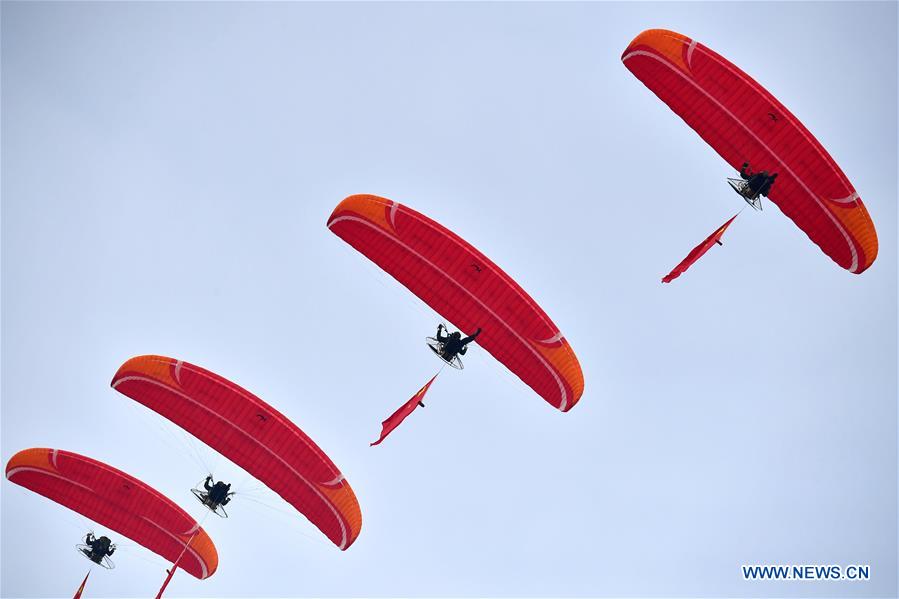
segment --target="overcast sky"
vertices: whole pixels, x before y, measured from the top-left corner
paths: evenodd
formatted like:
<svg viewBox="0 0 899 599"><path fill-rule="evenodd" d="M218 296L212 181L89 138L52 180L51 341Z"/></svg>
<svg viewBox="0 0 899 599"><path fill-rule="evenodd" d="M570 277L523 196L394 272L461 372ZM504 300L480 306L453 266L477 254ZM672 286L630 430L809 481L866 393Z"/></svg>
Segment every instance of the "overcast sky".
<svg viewBox="0 0 899 599"><path fill-rule="evenodd" d="M895 596L897 589L897 3L482 4L2 3L2 459L26 447L49 446L83 453L121 468L160 490L200 519L204 512L188 491L210 468L248 490L228 507L232 518L203 521L219 550L220 570L204 582L179 573L169 588L171 597L400 596ZM743 206L726 184L729 167L621 64L620 54L636 33L663 26L691 36L726 56L772 91L823 142L859 191L877 227L881 250L874 266L858 277L839 268L769 202L762 213L746 210L704 259L670 286L658 281L700 241ZM569 339L585 371L586 393L571 413L558 413L481 349L468 353L464 372L443 372L429 391L430 401L376 448L380 422L431 377L439 366L422 341L441 319L326 229L325 220L343 196L372 192L404 203L448 226L493 259L536 299ZM363 529L356 544L343 554L286 504L254 490L236 468L161 431L161 419L108 387L120 362L145 352L169 355L206 367L251 390L289 416L327 452L353 485L363 509ZM2 481L2 596L70 597L89 565L71 549L90 524L21 487ZM151 597L165 576L162 560L111 535L123 545L114 571L93 572L85 597ZM742 581L740 565L754 563L871 564L869 583L752 583Z"/></svg>

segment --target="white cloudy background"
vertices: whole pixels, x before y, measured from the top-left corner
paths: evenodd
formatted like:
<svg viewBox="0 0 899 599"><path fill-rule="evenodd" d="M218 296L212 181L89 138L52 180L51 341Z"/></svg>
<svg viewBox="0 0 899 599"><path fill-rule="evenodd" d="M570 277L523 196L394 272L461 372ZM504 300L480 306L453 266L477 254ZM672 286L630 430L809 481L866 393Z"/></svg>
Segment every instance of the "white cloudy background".
<svg viewBox="0 0 899 599"><path fill-rule="evenodd" d="M229 520L204 520L220 551L220 571L204 582L179 574L168 589L171 597L400 596L895 596L897 559L897 266L896 255L897 7L895 3L481 4L2 3L2 459L25 447L50 446L84 453L132 473L202 517L187 489L205 476L203 461L160 432L160 419L108 388L118 364L137 353L162 353L205 366L252 390L298 423L341 467L361 501L364 523L357 544L342 554L284 503L234 500ZM858 277L839 269L769 202L763 213L744 212L717 247L676 283L663 287L658 280L694 246L742 206L723 181L731 173L721 159L622 66L619 55L636 33L652 26L678 30L721 52L774 92L830 150L862 195L879 231L880 255L871 269ZM379 447L369 448L382 420L433 374L437 365L421 343L440 319L325 228L332 207L351 193L377 193L408 204L461 234L514 276L565 332L583 365L587 392L572 412L559 414L481 350L471 352L464 373L444 372L431 389L430 401ZM6 480L2 485L2 596L70 597L89 565L71 549L88 523ZM155 593L165 574L161 560L127 545L116 557L117 569L93 573L85 597L145 597ZM743 563L870 563L868 583L748 583L739 574ZM215 474L240 482L244 475L220 460Z"/></svg>

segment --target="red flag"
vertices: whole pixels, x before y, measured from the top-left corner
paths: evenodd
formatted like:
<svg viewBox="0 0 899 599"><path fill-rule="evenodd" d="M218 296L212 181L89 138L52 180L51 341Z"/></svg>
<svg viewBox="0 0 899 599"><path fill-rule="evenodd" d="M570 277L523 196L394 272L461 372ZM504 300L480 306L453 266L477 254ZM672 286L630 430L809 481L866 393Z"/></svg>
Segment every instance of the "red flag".
<svg viewBox="0 0 899 599"><path fill-rule="evenodd" d="M173 564L171 568L167 570L167 576L157 594L155 599L162 599L163 593L177 570L180 562L188 548L193 541L202 529L198 527L185 545L177 559Z"/></svg>
<svg viewBox="0 0 899 599"><path fill-rule="evenodd" d="M80 599L84 590L87 581L90 573L90 569L86 575L83 581L73 597L73 599Z"/></svg>
<svg viewBox="0 0 899 599"><path fill-rule="evenodd" d="M171 568L167 570L167 576L164 581L160 589L157 594L155 599L162 599L163 593L171 580L178 566L176 561Z"/></svg>
<svg viewBox="0 0 899 599"><path fill-rule="evenodd" d="M662 279L662 283L669 283L678 277L703 256L715 243L723 245L720 240L725 231L731 223L739 214L739 213L731 218L691 251L684 260L677 265L671 272Z"/></svg>
<svg viewBox="0 0 899 599"><path fill-rule="evenodd" d="M419 405L424 406L422 399L431 385L438 375L436 374L428 382L405 403L390 416L382 422L382 429L381 434L378 440L369 445L372 446L379 444L396 428L400 425L402 421L414 411Z"/></svg>

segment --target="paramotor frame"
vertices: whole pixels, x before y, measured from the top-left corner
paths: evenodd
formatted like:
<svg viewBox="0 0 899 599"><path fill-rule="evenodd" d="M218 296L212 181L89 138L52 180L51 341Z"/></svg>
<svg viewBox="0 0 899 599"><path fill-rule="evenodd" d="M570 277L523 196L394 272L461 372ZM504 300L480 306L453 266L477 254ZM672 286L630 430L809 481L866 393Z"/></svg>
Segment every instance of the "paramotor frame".
<svg viewBox="0 0 899 599"><path fill-rule="evenodd" d="M83 544L76 544L75 547L78 553L93 563L98 565L108 570L114 569L115 565L109 556L104 556L100 562L94 560L91 556L92 551L89 545ZM114 548L115 544L110 546Z"/></svg>
<svg viewBox="0 0 899 599"><path fill-rule="evenodd" d="M731 187L737 193L754 209L758 211L762 211L761 195L757 192L752 192L748 186L748 181L738 178L726 178Z"/></svg>
<svg viewBox="0 0 899 599"><path fill-rule="evenodd" d="M209 500L209 493L204 489L203 482L199 482L195 487L191 489L191 492L202 505L221 518L228 518L228 515L223 505L214 503ZM228 497L232 496L234 492L228 493Z"/></svg>
<svg viewBox="0 0 899 599"><path fill-rule="evenodd" d="M459 355L455 355L450 361L446 359L443 354L443 346L445 345L434 337L427 337L426 342L428 346L437 357L446 364L458 370L462 370L464 366Z"/></svg>

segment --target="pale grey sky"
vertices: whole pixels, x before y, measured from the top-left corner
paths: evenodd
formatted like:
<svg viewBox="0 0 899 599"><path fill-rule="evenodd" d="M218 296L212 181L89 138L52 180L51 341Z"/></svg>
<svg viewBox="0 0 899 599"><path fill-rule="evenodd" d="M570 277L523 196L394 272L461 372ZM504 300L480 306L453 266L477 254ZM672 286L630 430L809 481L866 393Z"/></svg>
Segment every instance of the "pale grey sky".
<svg viewBox="0 0 899 599"><path fill-rule="evenodd" d="M203 365L250 389L296 421L342 468L362 504L363 530L355 545L342 554L283 503L276 512L249 500L232 503L230 519L203 522L220 550L220 571L204 582L180 574L169 588L171 597L400 596L896 596L897 584L897 263L896 258L897 4L893 3L461 3L457 4L35 3L2 2L2 458L29 446L58 447L90 455L136 475L200 517L188 489L205 475L204 466L159 431L160 420L107 387L119 363L136 354L162 353ZM694 246L742 206L723 179L732 174L720 158L621 64L620 53L637 33L649 27L668 27L699 40L738 64L784 102L828 148L863 197L879 231L880 257L861 277L842 271L773 206L741 215L717 248L670 286L658 280ZM422 342L440 319L332 234L324 224L335 204L352 193L375 193L403 202L452 228L503 267L545 308L569 339L586 373L586 395L569 414L558 413L481 350L471 352L464 373L444 372L430 390L430 401L379 447L370 448L383 420L435 372L437 364ZM3 481L1 595L29 597L71 596L88 565L71 549L85 525L61 507ZM741 580L743 563L870 563L873 579L865 583L751 583ZM93 573L86 597L149 596L166 574L159 560L126 546L114 571ZM241 475L221 461L216 473L239 481ZM689 182L676 195L666 190L672 180Z"/></svg>

